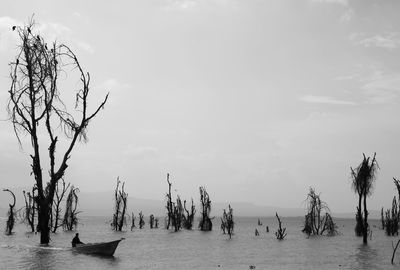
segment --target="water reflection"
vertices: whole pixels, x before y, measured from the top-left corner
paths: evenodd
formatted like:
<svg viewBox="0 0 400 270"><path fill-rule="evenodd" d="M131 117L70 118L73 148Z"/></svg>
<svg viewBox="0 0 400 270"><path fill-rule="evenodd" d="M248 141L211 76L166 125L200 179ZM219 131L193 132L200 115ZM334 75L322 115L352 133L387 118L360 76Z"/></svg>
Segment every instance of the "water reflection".
<svg viewBox="0 0 400 270"><path fill-rule="evenodd" d="M27 255L22 258L21 263L22 268L27 269L46 269L50 270L53 269L57 269L56 264L57 258L56 260L58 250L48 249L50 248L33 247L35 248L29 248L27 251Z"/></svg>
<svg viewBox="0 0 400 270"><path fill-rule="evenodd" d="M360 244L362 245L358 245L356 250L355 257L355 269L377 269L376 265L378 253L376 249L371 247L370 245Z"/></svg>

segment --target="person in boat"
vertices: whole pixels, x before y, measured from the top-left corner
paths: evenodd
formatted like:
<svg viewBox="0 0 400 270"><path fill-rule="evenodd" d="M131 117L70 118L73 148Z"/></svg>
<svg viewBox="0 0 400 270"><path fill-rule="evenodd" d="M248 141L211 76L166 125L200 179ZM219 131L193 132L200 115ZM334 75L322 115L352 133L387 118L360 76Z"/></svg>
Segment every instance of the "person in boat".
<svg viewBox="0 0 400 270"><path fill-rule="evenodd" d="M72 241L72 247L76 247L76 244L84 244L84 243L80 241L79 237L79 233L76 233L76 234Z"/></svg>

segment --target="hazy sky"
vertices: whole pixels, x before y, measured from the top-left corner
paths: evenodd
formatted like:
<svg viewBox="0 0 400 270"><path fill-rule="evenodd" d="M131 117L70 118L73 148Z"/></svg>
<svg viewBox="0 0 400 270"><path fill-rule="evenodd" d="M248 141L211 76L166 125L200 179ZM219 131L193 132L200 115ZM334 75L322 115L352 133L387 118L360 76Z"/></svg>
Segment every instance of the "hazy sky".
<svg viewBox="0 0 400 270"><path fill-rule="evenodd" d="M93 105L110 91L109 102L89 128L89 143L76 145L65 179L85 191L113 190L117 175L125 182L130 197L162 199L167 188L165 177L167 172L171 173L173 186L182 197L198 199L198 186L205 185L213 201L241 201L285 207L301 207L309 187L315 187L334 212L355 210L357 199L350 188L350 166L356 166L362 161L362 152L371 155L376 151L380 168L374 193L369 202L371 208L389 207L396 191L391 177L400 177L399 155L400 139L400 1L339 0L183 0L92 1L1 1L0 9L0 119L6 119L7 92L10 84L8 63L16 56L16 33L11 31L11 26L24 24L34 12L38 30L52 41L56 39L69 45L77 54L83 67L91 73ZM9 121L0 121L0 187L29 186L34 182L30 173L29 144L21 152ZM75 89L64 89L73 96Z"/></svg>

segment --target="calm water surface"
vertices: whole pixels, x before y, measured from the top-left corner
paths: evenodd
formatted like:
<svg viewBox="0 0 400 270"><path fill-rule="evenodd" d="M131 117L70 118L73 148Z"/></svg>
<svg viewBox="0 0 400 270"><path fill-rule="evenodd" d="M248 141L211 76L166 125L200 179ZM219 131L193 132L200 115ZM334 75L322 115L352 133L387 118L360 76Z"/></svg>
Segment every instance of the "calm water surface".
<svg viewBox="0 0 400 270"><path fill-rule="evenodd" d="M288 234L284 241L277 241L274 234L277 228L276 218L262 218L264 226L257 226L257 218L236 218L235 234L231 239L219 231L220 220L214 219L214 232L201 232L197 230L174 233L163 229L156 229L150 230L147 225L143 230L136 229L132 231L116 232L111 231L106 217L83 217L78 230L82 242L110 241L123 237L126 239L120 243L113 258L107 258L72 253L69 246L75 232L60 232L52 235L52 241L49 247L39 247L39 235L26 233L27 227L21 224L17 225L14 235L10 236L0 235L0 269L126 269L249 269L249 265L254 265L258 269L400 269L400 252L395 260L396 265L392 266L390 262L392 251L392 241L397 241L398 237L387 237L382 230L378 229L380 221L372 221L373 231L372 238L367 246L362 245L362 239L354 236L354 221L345 219L337 220L341 234L335 237L312 237L308 239L301 231L302 218L282 218ZM0 223L1 229L5 228L5 220L1 218ZM257 227L261 236L255 237L254 232ZM267 224L271 232L266 233L265 228Z"/></svg>

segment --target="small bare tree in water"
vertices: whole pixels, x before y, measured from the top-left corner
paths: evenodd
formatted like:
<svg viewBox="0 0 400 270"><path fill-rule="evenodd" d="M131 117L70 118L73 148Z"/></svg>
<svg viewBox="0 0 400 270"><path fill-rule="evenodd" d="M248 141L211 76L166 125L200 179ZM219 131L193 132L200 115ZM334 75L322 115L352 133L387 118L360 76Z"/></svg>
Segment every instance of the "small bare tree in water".
<svg viewBox="0 0 400 270"><path fill-rule="evenodd" d="M133 228L136 228L135 223L136 218L133 212L132 211L131 220L131 230L132 232Z"/></svg>
<svg viewBox="0 0 400 270"><path fill-rule="evenodd" d="M14 194L11 190L7 189L3 189L3 191L8 192L12 195L13 199L13 203L11 204L9 204L8 217L6 224L6 233L7 235L11 235L14 227L15 221L15 212L14 208L16 203L16 198Z"/></svg>
<svg viewBox="0 0 400 270"><path fill-rule="evenodd" d="M8 113L20 146L22 147L21 136L28 135L32 147L31 160L32 173L37 187L38 232L40 230L40 244L49 244L51 227L50 220L56 184L65 174L72 151L77 141L87 142L87 130L90 123L104 106L107 101L108 95L90 114L88 106L91 76L84 71L74 52L67 45L54 43L50 44L39 34L33 31L35 24L33 20L27 25L9 27L16 32L19 39L18 50L15 61L10 63L10 72L11 84L9 92ZM75 107L68 108L66 104L71 104L60 97L68 97L68 92L61 92L62 85L59 81L60 73L69 73L69 71L78 73L80 86L77 86L77 91L72 93L71 101L75 101ZM56 150L60 151L58 142L62 137L66 138L65 148L57 158ZM44 159L39 148L48 149L48 158ZM48 170L43 167L45 159L49 161ZM49 174L47 180L42 172L47 170Z"/></svg>
<svg viewBox="0 0 400 270"><path fill-rule="evenodd" d="M25 202L25 207L23 216L22 220L31 228L31 232L35 232L35 214L36 210L35 199L34 200L35 196L36 187L34 185L31 192L27 192L23 191L23 194Z"/></svg>
<svg viewBox="0 0 400 270"><path fill-rule="evenodd" d="M186 207L186 200L184 200L184 210L186 214L186 215L183 216L183 227L186 229L191 230L193 226L194 219L196 210L195 211L195 207L193 199L191 199L191 203L190 212Z"/></svg>
<svg viewBox="0 0 400 270"><path fill-rule="evenodd" d="M63 226L63 221L61 217L61 204L64 197L66 193L70 186L70 183L66 184L64 179L62 177L61 181L57 182L55 191L55 195L53 205L53 210L51 215L50 224L52 224L52 232L55 233L59 227ZM60 182L62 184L60 189Z"/></svg>
<svg viewBox="0 0 400 270"><path fill-rule="evenodd" d="M393 178L395 186L396 186L399 196L397 200L395 195L392 201L392 208L387 210L385 213L384 219L383 216L383 208L382 207L381 215L382 215L381 219L383 219L383 227L384 228L387 235L391 236L398 235L400 220L400 208L399 210L400 204L400 181L395 178Z"/></svg>
<svg viewBox="0 0 400 270"><path fill-rule="evenodd" d="M77 192L79 192L79 188L74 188L74 186L71 186L70 191L67 197L66 201L66 205L63 222L62 222L64 230L70 231L76 229L76 228L78 224L78 219L77 215L80 211L77 211L78 201L78 197Z"/></svg>
<svg viewBox="0 0 400 270"><path fill-rule="evenodd" d="M169 179L169 173L167 173L168 192L166 195L167 202L166 207L167 211L166 224L166 229L168 230L171 225L174 213L174 208L172 200L172 196L171 191L172 185Z"/></svg>
<svg viewBox="0 0 400 270"><path fill-rule="evenodd" d="M399 227L399 209L396 198L395 196L392 201L392 208L387 210L385 213L384 227L385 229L386 235L391 236L398 235Z"/></svg>
<svg viewBox="0 0 400 270"><path fill-rule="evenodd" d="M145 225L144 216L142 212L143 211L140 211L139 216L139 229L142 229L144 226Z"/></svg>
<svg viewBox="0 0 400 270"><path fill-rule="evenodd" d="M320 195L315 193L314 189L310 187L310 189L306 199L307 205L307 213L305 217L304 226L302 231L308 235L321 235L326 232L328 235L332 236L337 234L336 227L337 227L332 218L329 212L330 211L326 203L320 199Z"/></svg>
<svg viewBox="0 0 400 270"><path fill-rule="evenodd" d="M172 224L174 227L175 232L179 231L182 227L183 219L184 215L184 211L182 203L180 198L178 194L177 199L175 204L173 204L173 209Z"/></svg>
<svg viewBox="0 0 400 270"><path fill-rule="evenodd" d="M118 176L117 181L117 185L116 187L114 197L115 195L115 208L111 225L115 231L121 231L123 227L126 223L126 219L125 215L127 206L127 199L128 195L124 190L124 186L125 182L124 181L120 187L121 183Z"/></svg>
<svg viewBox="0 0 400 270"><path fill-rule="evenodd" d="M154 228L158 228L159 226L159 220L160 219L156 218L154 220Z"/></svg>
<svg viewBox="0 0 400 270"><path fill-rule="evenodd" d="M223 211L223 215L221 219L221 229L222 229L224 234L227 233L231 239L232 233L233 235L234 225L233 214L233 210L229 204L227 213L225 209Z"/></svg>
<svg viewBox="0 0 400 270"><path fill-rule="evenodd" d="M155 215L151 214L149 219L149 223L150 229L153 229L154 227L154 216Z"/></svg>
<svg viewBox="0 0 400 270"><path fill-rule="evenodd" d="M276 233L275 231L275 234L278 240L282 240L286 237L287 233L286 232L286 228L282 228L282 223L280 219L280 218L276 212L276 217L278 221L278 229Z"/></svg>
<svg viewBox="0 0 400 270"><path fill-rule="evenodd" d="M367 245L368 239L369 226L368 221L368 213L366 200L368 196L372 195L373 184L375 180L377 170L379 167L376 160L376 152L371 160L370 156L367 158L363 153L363 160L355 169L351 168L352 185L353 191L359 195L359 201L356 214L356 223L355 232L357 236L363 236L363 243Z"/></svg>
<svg viewBox="0 0 400 270"><path fill-rule="evenodd" d="M202 231L211 231L212 229L212 221L210 217L211 207L211 201L205 187L201 187L199 188L200 192L200 200L202 212L201 210L201 216L199 224L199 229Z"/></svg>
<svg viewBox="0 0 400 270"><path fill-rule="evenodd" d="M167 211L166 224L166 230L167 228L168 230L171 225L173 227L175 232L179 231L182 227L183 221L185 217L184 216L184 208L182 204L182 202L178 194L177 198L175 203L172 200L172 194L171 192L172 184L169 179L169 174L167 174L168 192L166 195L167 202L166 207Z"/></svg>

